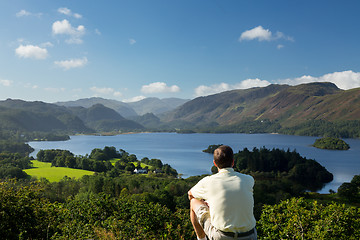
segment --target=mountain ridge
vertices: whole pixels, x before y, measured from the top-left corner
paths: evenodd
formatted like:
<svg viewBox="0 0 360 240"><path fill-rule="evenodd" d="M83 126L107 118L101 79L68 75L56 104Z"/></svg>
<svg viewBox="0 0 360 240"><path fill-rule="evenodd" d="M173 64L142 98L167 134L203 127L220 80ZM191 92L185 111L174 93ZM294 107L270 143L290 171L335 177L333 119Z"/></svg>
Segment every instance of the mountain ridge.
<svg viewBox="0 0 360 240"><path fill-rule="evenodd" d="M360 120L360 88L348 90L342 90L332 83L309 83L294 86L286 85L270 85L266 87L260 87L241 90L233 90L194 99L186 103L162 117L162 121L182 127L182 123L187 129L190 126L201 128L201 125L208 124L214 127L221 126L239 125L246 122L265 121L275 121L283 127L291 127L310 120L322 120L326 121L345 120Z"/></svg>
<svg viewBox="0 0 360 240"><path fill-rule="evenodd" d="M148 113L152 113L156 115L172 110L189 100L185 99L175 98L167 98L161 99L153 97L154 98L146 98L142 100L135 102L123 102L111 99L106 99L98 97L93 97L89 98L85 98L72 101L59 102L53 103L60 106L71 107L76 107L80 106L82 107L89 108L96 104L101 104L116 111L125 118L129 118Z"/></svg>

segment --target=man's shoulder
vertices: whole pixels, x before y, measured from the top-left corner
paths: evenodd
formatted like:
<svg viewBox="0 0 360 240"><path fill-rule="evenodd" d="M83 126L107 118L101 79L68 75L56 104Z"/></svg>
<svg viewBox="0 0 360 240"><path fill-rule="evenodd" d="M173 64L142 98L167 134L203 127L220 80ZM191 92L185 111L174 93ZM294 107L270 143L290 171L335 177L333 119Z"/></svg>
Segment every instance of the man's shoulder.
<svg viewBox="0 0 360 240"><path fill-rule="evenodd" d="M254 179L251 175L245 174L238 172L234 172L235 175L244 180L250 181L254 181Z"/></svg>

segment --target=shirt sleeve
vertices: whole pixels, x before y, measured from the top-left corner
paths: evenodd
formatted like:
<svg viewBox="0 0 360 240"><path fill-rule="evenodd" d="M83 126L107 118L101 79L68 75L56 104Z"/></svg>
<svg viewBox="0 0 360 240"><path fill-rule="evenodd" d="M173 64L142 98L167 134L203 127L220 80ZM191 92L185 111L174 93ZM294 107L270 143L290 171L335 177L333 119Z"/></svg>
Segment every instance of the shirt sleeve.
<svg viewBox="0 0 360 240"><path fill-rule="evenodd" d="M194 197L194 198L198 199L202 199L206 200L207 199L206 194L206 183L207 177L206 177L201 180L194 186L190 189L191 192Z"/></svg>

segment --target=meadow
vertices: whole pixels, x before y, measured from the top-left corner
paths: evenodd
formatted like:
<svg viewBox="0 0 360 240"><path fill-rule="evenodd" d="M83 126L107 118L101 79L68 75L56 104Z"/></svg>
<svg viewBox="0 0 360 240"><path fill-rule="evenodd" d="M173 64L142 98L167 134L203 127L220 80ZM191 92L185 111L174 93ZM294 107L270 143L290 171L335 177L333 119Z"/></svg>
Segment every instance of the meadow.
<svg viewBox="0 0 360 240"><path fill-rule="evenodd" d="M57 182L61 180L65 176L78 179L85 175L93 175L94 173L93 171L89 171L80 169L74 169L63 167L53 167L52 168L51 163L36 161L38 160L32 160L33 168L24 170L27 174L33 177L37 177L39 179L41 178L45 178L51 182Z"/></svg>

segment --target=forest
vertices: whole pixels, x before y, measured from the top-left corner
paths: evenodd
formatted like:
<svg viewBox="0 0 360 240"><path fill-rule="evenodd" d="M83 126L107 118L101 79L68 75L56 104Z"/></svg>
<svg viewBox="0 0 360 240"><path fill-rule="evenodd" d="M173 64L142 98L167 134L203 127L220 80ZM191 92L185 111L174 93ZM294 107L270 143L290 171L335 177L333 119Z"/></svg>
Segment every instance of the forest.
<svg viewBox="0 0 360 240"><path fill-rule="evenodd" d="M38 161L51 162L54 167L59 166L74 168L90 169L97 172L93 175L86 175L79 179L64 177L60 182L50 182L44 178L36 179L24 174L23 169L30 168L32 159L28 154L31 150L27 144L9 141L1 145L0 164L1 181L0 186L0 235L7 239L196 239L189 218L189 203L186 192L204 176L195 176L184 179L178 177L175 169L158 159L138 159L135 155L111 146L93 150L85 156L75 156L71 152L62 150L40 150L36 157ZM296 151L275 149L255 148L251 151L245 148L235 154L235 170L252 175L255 179L254 194L257 225L260 239L358 239L360 235L359 205L360 201L360 179L358 175L349 183L344 183L336 193L324 195L315 194L308 191L319 187L332 179L332 174L313 160L301 157ZM149 169L148 174L134 174L134 168Z"/></svg>

